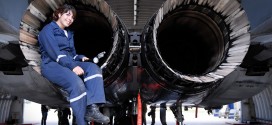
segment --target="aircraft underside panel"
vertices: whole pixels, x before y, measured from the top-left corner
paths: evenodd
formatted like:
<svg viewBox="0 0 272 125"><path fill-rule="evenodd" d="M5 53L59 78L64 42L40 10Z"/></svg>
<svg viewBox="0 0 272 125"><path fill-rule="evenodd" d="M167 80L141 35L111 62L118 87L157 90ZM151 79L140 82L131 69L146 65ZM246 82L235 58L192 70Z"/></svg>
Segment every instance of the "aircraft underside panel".
<svg viewBox="0 0 272 125"><path fill-rule="evenodd" d="M65 106L69 106L69 104L66 97L68 96L62 96L66 94L65 93L61 93L61 91L55 86L43 77L31 67L27 65L27 67L22 68L23 75L13 75L5 74L4 72L0 72L0 78L1 88L5 91L13 95L32 101L43 104L52 106L53 107Z"/></svg>

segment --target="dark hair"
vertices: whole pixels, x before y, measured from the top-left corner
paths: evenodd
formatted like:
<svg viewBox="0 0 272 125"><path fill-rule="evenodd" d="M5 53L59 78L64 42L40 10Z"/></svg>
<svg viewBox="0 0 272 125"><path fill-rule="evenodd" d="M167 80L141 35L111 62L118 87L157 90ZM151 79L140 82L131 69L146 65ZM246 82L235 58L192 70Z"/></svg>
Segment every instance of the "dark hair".
<svg viewBox="0 0 272 125"><path fill-rule="evenodd" d="M58 14L62 14L61 15L65 13L66 13L71 10L71 11L73 14L73 18L77 17L76 16L76 11L74 7L72 5L64 4L64 5L55 10L53 14L53 20L57 21L59 19Z"/></svg>

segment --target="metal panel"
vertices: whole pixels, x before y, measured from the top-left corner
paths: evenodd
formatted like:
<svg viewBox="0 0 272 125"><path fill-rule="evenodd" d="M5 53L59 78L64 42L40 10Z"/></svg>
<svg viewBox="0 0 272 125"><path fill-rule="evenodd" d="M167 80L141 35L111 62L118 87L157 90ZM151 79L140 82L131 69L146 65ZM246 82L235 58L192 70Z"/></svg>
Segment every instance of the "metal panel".
<svg viewBox="0 0 272 125"><path fill-rule="evenodd" d="M8 94L4 93L0 90L0 123L4 123L8 120L10 108L12 101L12 96Z"/></svg>
<svg viewBox="0 0 272 125"><path fill-rule="evenodd" d="M122 20L125 24L128 29L128 30L133 31L138 31L138 32L142 31L145 25L153 15L159 8L163 3L166 0L151 0L153 1L147 0L137 0L136 4L137 8L136 13L137 11L136 19L136 23L134 26L134 1L132 0L129 1L125 0L118 0L118 2L113 0L106 0L107 3L111 6L114 11Z"/></svg>
<svg viewBox="0 0 272 125"><path fill-rule="evenodd" d="M4 100L0 100L0 123L3 123L4 122L4 118L1 118L5 115L3 113L4 107L3 108Z"/></svg>
<svg viewBox="0 0 272 125"><path fill-rule="evenodd" d="M260 93L254 96L253 99L255 106L256 115L257 121L265 123L272 123L272 95L271 97L272 93L272 86L269 86L269 87Z"/></svg>
<svg viewBox="0 0 272 125"><path fill-rule="evenodd" d="M272 92L272 86L270 86L267 90L268 94L268 98L269 102L268 102L270 107L272 106L272 96L271 98ZM269 117L268 117L271 121L272 119L272 110L270 109L269 112Z"/></svg>
<svg viewBox="0 0 272 125"><path fill-rule="evenodd" d="M260 110L261 110L260 107L261 107L260 105L260 101L259 97L260 99L259 95L257 95L253 97L254 106L255 108L255 112L256 114L254 115L259 116Z"/></svg>
<svg viewBox="0 0 272 125"><path fill-rule="evenodd" d="M265 103L264 102L265 107L264 108L266 108L266 107L269 108L270 107L269 104L270 106L269 101L269 97L268 99L269 95L269 90L268 89L270 88L267 89L263 91L263 96L266 98L263 98L263 99ZM269 119L269 115L271 114L271 110L266 110L264 109L264 113L265 111L264 115L264 119Z"/></svg>

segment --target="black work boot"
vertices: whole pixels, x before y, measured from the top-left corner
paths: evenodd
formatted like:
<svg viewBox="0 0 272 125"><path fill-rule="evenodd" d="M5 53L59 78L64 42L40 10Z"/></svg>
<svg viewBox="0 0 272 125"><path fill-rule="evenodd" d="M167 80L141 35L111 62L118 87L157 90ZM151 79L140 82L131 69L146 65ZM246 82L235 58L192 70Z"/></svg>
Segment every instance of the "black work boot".
<svg viewBox="0 0 272 125"><path fill-rule="evenodd" d="M101 123L107 124L111 121L110 120L107 116L104 116L99 110L98 106L96 104L92 104L88 106L87 107L87 108L85 116L85 120L89 122L93 121L92 120L96 122Z"/></svg>

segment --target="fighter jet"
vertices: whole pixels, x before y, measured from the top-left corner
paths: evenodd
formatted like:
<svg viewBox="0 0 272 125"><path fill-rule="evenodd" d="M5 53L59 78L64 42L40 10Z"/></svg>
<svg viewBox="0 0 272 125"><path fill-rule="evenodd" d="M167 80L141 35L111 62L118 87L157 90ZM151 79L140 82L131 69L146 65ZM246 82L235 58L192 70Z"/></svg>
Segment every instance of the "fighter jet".
<svg viewBox="0 0 272 125"><path fill-rule="evenodd" d="M19 29L13 28L6 20L1 20L0 27L0 89L15 96L52 107L69 107L66 92L43 77L40 72L40 65L41 61L37 37L39 32L51 19L52 14L55 9L64 4L71 4L77 9L77 18L70 28L75 34L75 45L77 52L94 59L102 51L104 55L95 61L101 68L103 72L105 90L107 102L102 108L111 118L111 124L120 125L138 123L143 120L145 104L153 105L170 104L179 125L183 122L181 107L187 105L209 109L219 108L223 105L249 98L265 89L271 82L271 57L269 35L265 34L269 29L264 26L252 31L246 12L238 0L185 0L145 1L134 0L131 7L126 6L127 1L81 0L31 0L25 10L18 25ZM128 13L132 14L131 18L127 17ZM145 5L149 5L149 9L145 9ZM131 13L128 8L133 8ZM144 17L140 15L150 15Z"/></svg>

